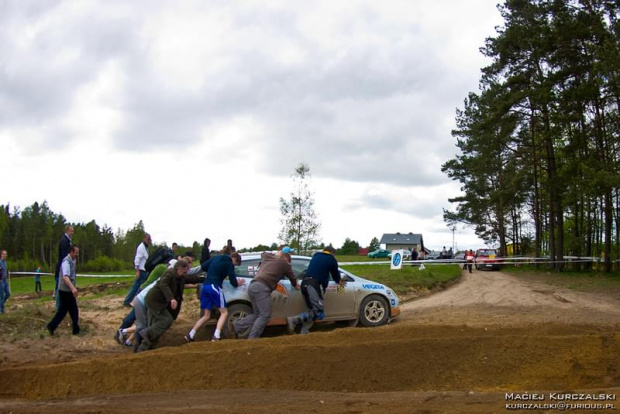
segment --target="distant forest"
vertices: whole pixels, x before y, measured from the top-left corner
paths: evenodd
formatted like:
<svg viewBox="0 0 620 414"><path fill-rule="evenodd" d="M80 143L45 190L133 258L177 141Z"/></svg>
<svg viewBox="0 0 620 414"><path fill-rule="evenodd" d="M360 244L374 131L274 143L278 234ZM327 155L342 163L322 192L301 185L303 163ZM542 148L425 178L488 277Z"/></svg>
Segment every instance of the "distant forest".
<svg viewBox="0 0 620 414"><path fill-rule="evenodd" d="M34 271L39 265L44 273L51 271L56 264L58 252L58 242L69 224L75 228L73 242L80 246L80 255L78 259L81 271L119 271L125 269L131 269L137 245L142 241L145 233L143 222L139 221L134 227L126 231L119 229L115 232L106 225L102 227L93 220L87 223L69 223L62 214L55 214L44 201L41 205L37 202L23 209L0 204L0 248L7 249L10 271ZM199 253L201 246L194 242L196 248Z"/></svg>
<svg viewBox="0 0 620 414"><path fill-rule="evenodd" d="M53 213L45 200L41 205L37 202L21 210L19 206L0 205L0 248L7 250L10 271L35 271L40 265L42 272L52 272L56 264L58 252L58 242L69 225L74 227L73 243L81 247L78 259L80 272L109 272L133 269L133 261L137 246L143 240L145 232L144 225L141 220L130 229L126 231L119 229L114 232L112 228L106 225L101 226L94 220L87 223L71 223L61 214ZM274 242L270 245L261 244L248 248L238 248L239 252L259 252L278 249L282 246ZM338 254L358 254L360 247L357 242L347 238ZM179 254L191 250L198 260L203 245L195 240L191 246L184 246L179 243ZM151 253L164 244L154 243L150 249ZM325 244L321 243L312 248L323 248ZM211 244L212 251L222 248ZM373 241L378 245L378 241L375 237Z"/></svg>

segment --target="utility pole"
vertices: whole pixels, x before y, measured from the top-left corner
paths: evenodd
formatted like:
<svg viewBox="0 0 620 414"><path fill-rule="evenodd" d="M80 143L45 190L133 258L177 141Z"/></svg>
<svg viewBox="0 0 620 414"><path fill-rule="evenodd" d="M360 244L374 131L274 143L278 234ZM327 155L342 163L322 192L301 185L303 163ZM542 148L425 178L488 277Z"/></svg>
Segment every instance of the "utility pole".
<svg viewBox="0 0 620 414"><path fill-rule="evenodd" d="M453 237L452 250L454 254L456 253L455 246L455 233L456 227L454 224L451 228L453 235Z"/></svg>

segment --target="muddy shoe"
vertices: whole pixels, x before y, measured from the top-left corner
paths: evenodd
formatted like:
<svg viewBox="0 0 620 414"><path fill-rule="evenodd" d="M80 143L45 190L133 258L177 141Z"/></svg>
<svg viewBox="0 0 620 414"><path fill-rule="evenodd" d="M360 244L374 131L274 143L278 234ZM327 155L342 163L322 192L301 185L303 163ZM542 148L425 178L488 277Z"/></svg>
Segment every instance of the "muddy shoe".
<svg viewBox="0 0 620 414"><path fill-rule="evenodd" d="M124 334L123 334L121 329L119 329L119 330L115 332L114 339L121 345L123 345L124 339Z"/></svg>
<svg viewBox="0 0 620 414"><path fill-rule="evenodd" d="M213 336L211 340L213 342L219 341L222 339L214 336Z"/></svg>
<svg viewBox="0 0 620 414"><path fill-rule="evenodd" d="M50 336L54 336L54 332L49 325L49 323L46 327L48 332L49 332Z"/></svg>
<svg viewBox="0 0 620 414"><path fill-rule="evenodd" d="M189 344L190 343L194 341L194 339L188 334L184 336L185 341Z"/></svg>
<svg viewBox="0 0 620 414"><path fill-rule="evenodd" d="M288 333L292 335L293 334L295 333L296 321L296 317L287 317L287 329Z"/></svg>

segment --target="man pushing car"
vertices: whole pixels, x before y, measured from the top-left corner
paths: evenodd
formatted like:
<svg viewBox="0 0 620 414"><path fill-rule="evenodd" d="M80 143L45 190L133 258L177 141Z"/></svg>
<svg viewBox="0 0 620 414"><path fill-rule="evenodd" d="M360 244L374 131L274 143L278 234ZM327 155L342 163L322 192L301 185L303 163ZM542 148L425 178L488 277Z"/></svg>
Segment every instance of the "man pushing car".
<svg viewBox="0 0 620 414"><path fill-rule="evenodd" d="M308 334L310 329L313 325L315 320L321 320L325 317L323 301L323 294L328 287L330 273L333 280L341 286L345 286L346 282L341 277L338 268L338 263L334 256L335 252L333 246L329 245L321 252L317 252L311 259L306 272L306 276L302 281L301 286L301 290L309 310L294 317L287 317L287 326L289 333L293 334L295 329L298 324L302 323L301 334Z"/></svg>

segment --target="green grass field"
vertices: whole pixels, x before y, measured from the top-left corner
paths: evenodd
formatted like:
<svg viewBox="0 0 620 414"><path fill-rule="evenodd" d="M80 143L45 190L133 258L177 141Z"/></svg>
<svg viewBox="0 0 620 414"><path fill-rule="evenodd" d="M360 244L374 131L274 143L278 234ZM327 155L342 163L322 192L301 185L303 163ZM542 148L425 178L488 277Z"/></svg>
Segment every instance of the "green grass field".
<svg viewBox="0 0 620 414"><path fill-rule="evenodd" d="M389 258L375 259L371 259L366 256L356 255L335 255L336 260L337 259L339 263L343 262L355 262L376 261L389 261Z"/></svg>
<svg viewBox="0 0 620 414"><path fill-rule="evenodd" d="M595 292L601 291L616 292L620 293L620 272L604 273L600 271L582 271L566 270L560 273L545 266L541 266L537 267L532 265L510 266L502 266L502 271L518 277L543 281L547 284L571 289L576 291Z"/></svg>
<svg viewBox="0 0 620 414"><path fill-rule="evenodd" d="M353 262L368 261L369 265L350 265L342 267L356 275L390 286L396 293L402 295L421 288L429 289L460 277L460 268L456 265L431 265L425 262L425 269L420 271L418 266L405 265L401 270L391 270L388 263L369 264L373 262L380 262L381 260L372 261L362 256L339 256L339 262ZM109 287L105 291L97 292L94 297L113 294L122 295L126 293L129 283L134 279L131 271L114 273L127 273L127 277L106 277L106 272L97 277L78 277L77 281L78 287L92 286L105 284ZM29 276L11 277L11 291L13 295L28 293L34 293L34 276ZM54 277L45 275L41 277L43 294L40 300L51 300L51 293L54 287ZM120 284L118 288L113 285Z"/></svg>
<svg viewBox="0 0 620 414"><path fill-rule="evenodd" d="M461 270L458 265L429 265L425 263L425 269L421 271L419 266L404 265L401 270L391 270L389 264L363 265L352 265L340 266L344 269L354 274L389 286L399 295L404 295L413 291L423 289L430 289L456 279L461 276Z"/></svg>
<svg viewBox="0 0 620 414"><path fill-rule="evenodd" d="M100 277L82 277L78 276L77 281L78 288L88 286L115 283L120 283L125 286L134 279L134 275L129 275L126 277L107 277L104 274ZM14 295L28 293L34 293L35 286L34 277L32 276L21 276L17 277L11 277L10 284L11 294ZM54 277L43 275L41 278L41 283L44 295L44 297L51 299L51 293L54 289L55 283ZM126 286L122 290L127 291Z"/></svg>

